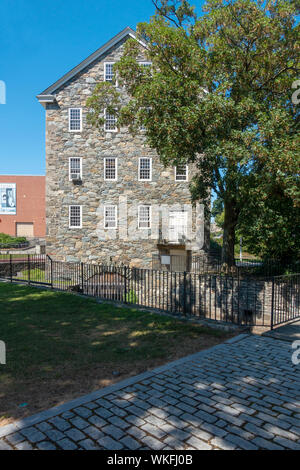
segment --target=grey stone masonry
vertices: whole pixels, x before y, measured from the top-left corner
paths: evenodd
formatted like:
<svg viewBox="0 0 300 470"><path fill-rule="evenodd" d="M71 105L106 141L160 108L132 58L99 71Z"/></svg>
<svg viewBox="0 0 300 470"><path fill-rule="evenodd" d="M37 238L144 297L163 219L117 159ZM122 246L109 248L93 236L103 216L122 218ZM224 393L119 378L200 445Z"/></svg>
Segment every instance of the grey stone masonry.
<svg viewBox="0 0 300 470"><path fill-rule="evenodd" d="M145 135L143 130L135 136L131 135L127 128L117 128L116 132L106 132L92 127L87 121L88 109L85 102L92 93L97 83L103 81L105 62L117 62L123 53L126 37L53 93L56 102L46 105L46 209L47 231L47 252L59 259L68 261L97 262L107 262L111 259L117 263L123 263L141 267L150 267L152 255L160 252L159 244L163 243L163 252L185 250L190 252L199 253L208 247L209 233L209 225L204 219L204 211L198 211L191 204L189 182L193 174L193 166L188 167L188 181L175 181L175 171L174 167L164 168L156 152L145 145ZM163 218L168 225L168 213L170 209L187 212L192 231L182 243L165 247L165 238L159 232ZM138 230L138 205L150 204L152 208L151 229ZM152 181L140 181L138 175L139 157L152 157ZM69 177L69 160L73 157L82 158L82 176L80 184L72 182ZM104 228L104 205L117 205L117 229ZM82 205L82 228L69 228L69 205ZM69 131L69 112L70 108L82 108L82 131ZM104 161L106 157L117 157L117 179L113 181L104 178ZM138 61L145 61L142 50ZM122 95L126 99L123 88L117 88ZM196 226L198 231L199 242L196 241Z"/></svg>
<svg viewBox="0 0 300 470"><path fill-rule="evenodd" d="M300 449L300 385L299 366L293 364L291 358L293 350L288 342L258 336L243 334L212 348L144 373L70 402L0 429L0 450L26 449L65 450L81 449L136 450L142 449L159 450L167 449L224 450L242 449L247 450L268 449L273 450ZM163 389L154 404L158 383ZM163 398L174 396L171 404Z"/></svg>

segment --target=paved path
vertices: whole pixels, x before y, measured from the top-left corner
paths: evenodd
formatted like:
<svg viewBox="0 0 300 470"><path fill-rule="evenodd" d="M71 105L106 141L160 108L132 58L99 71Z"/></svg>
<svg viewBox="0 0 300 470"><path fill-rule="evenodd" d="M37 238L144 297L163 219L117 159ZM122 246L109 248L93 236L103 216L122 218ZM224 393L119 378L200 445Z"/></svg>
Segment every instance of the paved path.
<svg viewBox="0 0 300 470"><path fill-rule="evenodd" d="M146 449L156 450L167 449L300 449L300 387L299 366L293 365L291 359L292 349L288 342L257 336L242 335L210 349L124 381L69 403L0 429L0 449L107 449L112 450L125 449L129 450Z"/></svg>
<svg viewBox="0 0 300 470"><path fill-rule="evenodd" d="M293 342L297 340L300 340L300 320L286 325L284 325L269 331L264 334L265 336L272 337L276 339L280 339L286 341Z"/></svg>

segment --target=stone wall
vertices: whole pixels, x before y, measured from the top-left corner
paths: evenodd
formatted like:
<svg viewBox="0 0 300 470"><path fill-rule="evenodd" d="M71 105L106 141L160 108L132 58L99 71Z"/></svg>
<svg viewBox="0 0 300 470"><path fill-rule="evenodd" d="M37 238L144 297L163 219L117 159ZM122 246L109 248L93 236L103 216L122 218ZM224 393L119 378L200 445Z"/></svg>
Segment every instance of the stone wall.
<svg viewBox="0 0 300 470"><path fill-rule="evenodd" d="M250 278L241 278L218 275L199 275L191 273L179 273L122 267L109 267L83 266L83 283L77 285L78 291L104 299L120 301L161 310L168 312L218 321L255 326L271 326L271 321L273 281L269 280ZM277 278L274 284L274 298L273 307L275 324L284 321L295 318L300 315L300 288L299 283Z"/></svg>
<svg viewBox="0 0 300 470"><path fill-rule="evenodd" d="M272 302L272 282L261 280L250 279L240 280L236 278L224 276L196 275L188 273L172 273L146 270L144 274L144 278L140 280L133 279L128 282L127 290L131 290L136 293L139 304L176 313L184 313L198 317L221 321L226 321L238 324L270 325Z"/></svg>
<svg viewBox="0 0 300 470"><path fill-rule="evenodd" d="M86 119L87 111L86 100L91 94L97 82L103 80L104 70L104 62L117 61L122 55L125 42L120 42L104 56L91 65L57 91L56 96L57 104L46 105L46 202L47 234L47 253L53 255L56 259L94 263L114 261L142 267L151 267L152 254L158 254L158 241L156 237L159 215L158 205L172 206L176 204L190 206L189 182L175 182L174 168L164 168L155 152L145 145L145 137L142 133L133 137L126 128L121 128L115 133L105 133L90 126ZM198 239L200 231L200 243L196 242L195 232L185 244L185 249L198 253L208 248L209 238L209 224L205 222L203 214L199 216L194 207L191 214L193 229L198 228ZM145 230L138 230L137 206L144 203L153 205L152 217L153 229L149 231L145 240ZM68 110L72 107L82 107L83 125L82 132L68 132ZM138 159L143 156L152 157L152 182L138 182ZM118 230L104 229L104 204L118 205ZM76 185L69 180L69 157L82 157L82 184ZM104 159L108 156L118 157L118 181L104 181ZM82 205L83 217L82 229L70 229L68 217L69 205ZM127 219L129 238L125 237ZM189 177L193 175L193 168L189 166ZM128 211L126 215L126 200ZM142 54L139 59L144 60Z"/></svg>

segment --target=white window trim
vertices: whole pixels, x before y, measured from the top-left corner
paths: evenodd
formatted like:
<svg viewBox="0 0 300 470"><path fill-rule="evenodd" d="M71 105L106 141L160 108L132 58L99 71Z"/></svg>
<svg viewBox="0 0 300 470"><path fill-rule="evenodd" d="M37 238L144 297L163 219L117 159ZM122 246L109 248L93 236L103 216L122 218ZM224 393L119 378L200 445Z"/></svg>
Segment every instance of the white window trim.
<svg viewBox="0 0 300 470"><path fill-rule="evenodd" d="M186 179L182 180L184 179L177 179L177 166L174 167L175 181L178 182L188 182L189 177L189 173L188 171L189 169L187 164L185 165L186 169Z"/></svg>
<svg viewBox="0 0 300 470"><path fill-rule="evenodd" d="M118 179L118 158L113 156L109 157L104 157L104 181L117 181ZM106 160L108 159L114 159L115 161L115 177L114 179L108 178L106 178Z"/></svg>
<svg viewBox="0 0 300 470"><path fill-rule="evenodd" d="M116 126L114 130L109 129L108 131L106 128L106 112L107 108L105 108L104 111L104 131L107 133L116 133L118 132L117 119L116 120Z"/></svg>
<svg viewBox="0 0 300 470"><path fill-rule="evenodd" d="M109 62L104 62L104 81L107 82L114 84L112 85L116 87L118 86L118 82L116 78L116 75L115 78L115 83L113 83L109 80L106 80L106 65L112 64L110 65L115 65L115 62L111 61L107 61Z"/></svg>
<svg viewBox="0 0 300 470"><path fill-rule="evenodd" d="M79 158L80 162L80 179L82 179L82 158L80 157L69 157L69 181L72 181L71 176L71 159L78 158Z"/></svg>
<svg viewBox="0 0 300 470"><path fill-rule="evenodd" d="M118 205L108 204L104 206L104 219L103 217L104 229L107 230L114 230L118 228L118 210L117 206ZM115 226L113 227L106 227L106 208L109 207L113 207L115 212Z"/></svg>
<svg viewBox="0 0 300 470"><path fill-rule="evenodd" d="M69 108L68 113L68 117L69 121L68 128L69 132L82 132L82 108L77 108L71 107L73 108ZM71 124L71 110L73 110L74 109L79 109L80 111L80 128L79 130L75 130L70 128Z"/></svg>
<svg viewBox="0 0 300 470"><path fill-rule="evenodd" d="M138 229L141 230L150 230L152 226L152 206L150 205L145 204L143 205L139 205L138 208ZM149 207L149 227L140 227L140 209L144 207Z"/></svg>
<svg viewBox="0 0 300 470"><path fill-rule="evenodd" d="M69 205L69 228L72 229L81 229L82 227L82 206L77 204L73 204ZM79 207L80 209L80 226L71 226L71 207Z"/></svg>
<svg viewBox="0 0 300 470"><path fill-rule="evenodd" d="M152 180L152 158L150 157L139 157L138 172L138 181L145 182L151 182ZM140 178L140 163L142 159L146 159L150 160L150 178L148 179L144 179Z"/></svg>

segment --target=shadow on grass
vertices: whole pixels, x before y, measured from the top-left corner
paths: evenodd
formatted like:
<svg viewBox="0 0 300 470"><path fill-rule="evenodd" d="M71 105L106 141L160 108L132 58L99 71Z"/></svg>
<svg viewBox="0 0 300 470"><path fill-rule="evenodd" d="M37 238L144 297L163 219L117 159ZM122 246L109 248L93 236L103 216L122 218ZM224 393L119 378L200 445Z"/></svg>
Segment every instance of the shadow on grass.
<svg viewBox="0 0 300 470"><path fill-rule="evenodd" d="M184 323L175 319L133 309L115 307L111 305L99 304L93 299L85 298L69 294L4 283L0 285L0 339L6 343L7 351L7 366L1 366L0 385L0 424L4 424L12 418L19 418L47 408L110 384L128 376L136 374L161 364L219 343L227 336L224 332Z"/></svg>

